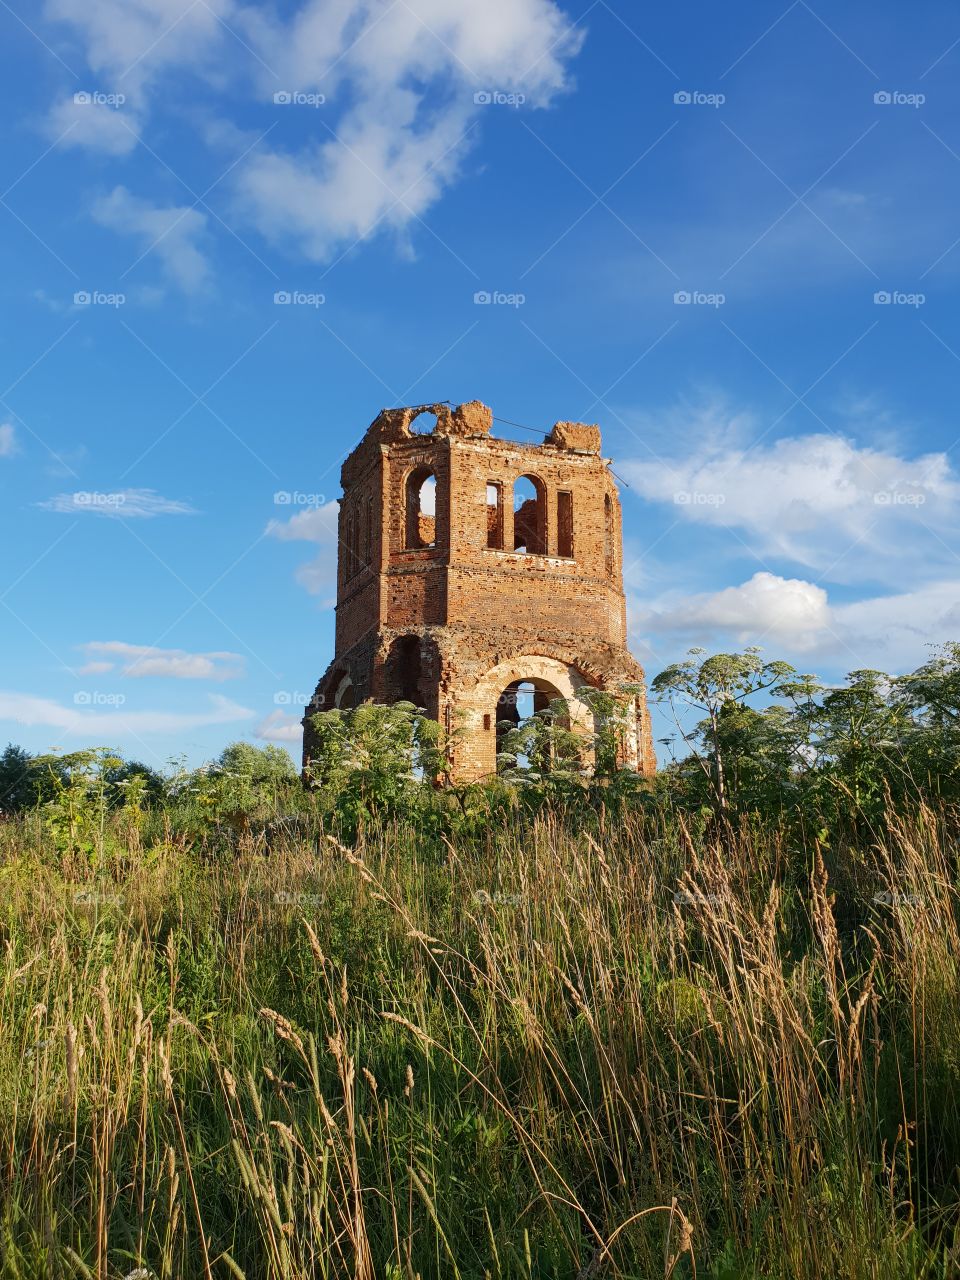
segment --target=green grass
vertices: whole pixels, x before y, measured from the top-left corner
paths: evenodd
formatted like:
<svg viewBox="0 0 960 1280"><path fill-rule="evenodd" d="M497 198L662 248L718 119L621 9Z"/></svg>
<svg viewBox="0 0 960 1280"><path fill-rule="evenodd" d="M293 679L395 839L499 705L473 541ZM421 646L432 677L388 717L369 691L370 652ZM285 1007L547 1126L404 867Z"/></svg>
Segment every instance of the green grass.
<svg viewBox="0 0 960 1280"><path fill-rule="evenodd" d="M512 821L458 848L403 823L346 847L323 835L290 839L267 855L252 840L208 858L158 824L150 837L112 817L95 858L66 856L35 813L0 826L0 1276L34 1280L79 1276L303 1278L530 1277L581 1280L615 1277L842 1278L960 1276L960 998L957 859L951 833L932 813L920 813L875 848L818 850L754 832L722 847L688 834L681 823L626 817L594 837L551 815Z"/></svg>

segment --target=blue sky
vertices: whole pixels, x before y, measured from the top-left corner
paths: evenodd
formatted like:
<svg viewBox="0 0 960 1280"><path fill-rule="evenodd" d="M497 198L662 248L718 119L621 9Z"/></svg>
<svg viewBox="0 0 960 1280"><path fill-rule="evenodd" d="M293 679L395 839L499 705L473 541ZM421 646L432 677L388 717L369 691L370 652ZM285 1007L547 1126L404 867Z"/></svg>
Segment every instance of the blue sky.
<svg viewBox="0 0 960 1280"><path fill-rule="evenodd" d="M481 398L501 417L547 430L556 419L599 421L622 488L631 644L651 676L693 644L727 648L751 642L831 679L862 666L908 670L937 642L960 637L956 388L960 371L960 11L942 2L908 12L894 3L635 6L620 0L564 7L549 0L307 0L266 6L219 0L11 0L0 9L3 104L0 455L1 736L35 750L106 743L157 766L179 755L198 763L235 738L285 743L296 755L299 708L332 654L333 514L341 461L383 405ZM479 291L512 299L477 305Z"/></svg>

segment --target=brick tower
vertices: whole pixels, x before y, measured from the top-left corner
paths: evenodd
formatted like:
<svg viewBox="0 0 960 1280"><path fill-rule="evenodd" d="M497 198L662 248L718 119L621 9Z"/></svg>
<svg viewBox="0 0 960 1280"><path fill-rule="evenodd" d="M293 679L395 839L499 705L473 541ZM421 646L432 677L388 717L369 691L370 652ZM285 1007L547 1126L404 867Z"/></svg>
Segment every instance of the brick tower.
<svg viewBox="0 0 960 1280"><path fill-rule="evenodd" d="M595 426L559 421L541 445L525 445L491 437L492 412L478 401L457 406L431 405L382 411L341 467L335 657L319 683L304 718L304 764L312 757L312 714L372 699L377 702L410 701L457 734L451 746L452 772L461 781L495 773L499 723L518 720L518 696L538 710L559 695L569 700L572 723L587 726L592 713L575 695L584 686L614 690L626 683L643 686L643 670L627 650L619 497ZM647 774L656 767L644 692L633 699L624 763ZM432 430L413 429L425 421Z"/></svg>

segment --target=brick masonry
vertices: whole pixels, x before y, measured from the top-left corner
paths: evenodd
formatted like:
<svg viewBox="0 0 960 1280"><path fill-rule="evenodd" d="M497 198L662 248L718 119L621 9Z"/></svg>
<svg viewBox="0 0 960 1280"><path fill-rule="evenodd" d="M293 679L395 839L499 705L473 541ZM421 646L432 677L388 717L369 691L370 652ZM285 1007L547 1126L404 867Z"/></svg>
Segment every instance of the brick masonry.
<svg viewBox="0 0 960 1280"><path fill-rule="evenodd" d="M335 654L304 716L304 764L310 761L313 739L310 717L317 711L364 701L411 701L455 733L450 747L453 775L460 780L480 779L496 770L496 723L503 716L504 692L521 680L533 684L539 706L557 694L570 700L572 723L588 724L591 712L575 696L582 686L613 690L628 682L642 687L633 701L624 763L648 774L656 768L642 670L627 649L620 501L596 425L558 422L540 445L525 445L492 437L493 412L478 401L458 406L432 405L382 411L344 463L341 476ZM527 495L515 510L514 487L522 478Z"/></svg>

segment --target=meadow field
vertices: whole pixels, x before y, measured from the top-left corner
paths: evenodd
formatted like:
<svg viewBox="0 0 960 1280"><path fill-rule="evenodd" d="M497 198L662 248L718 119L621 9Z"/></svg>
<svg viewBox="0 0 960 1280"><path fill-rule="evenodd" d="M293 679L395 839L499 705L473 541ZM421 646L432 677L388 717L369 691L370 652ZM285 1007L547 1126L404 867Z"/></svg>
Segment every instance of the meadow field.
<svg viewBox="0 0 960 1280"><path fill-rule="evenodd" d="M727 788L723 810L696 792L697 755L652 780L536 774L469 787L435 788L388 753L403 710L366 708L338 718L332 737L353 744L306 790L276 752L237 746L214 767L159 781L98 751L29 765L50 784L0 823L0 1273L6 1278L378 1278L778 1278L954 1277L960 1274L960 879L955 798L931 782L899 795L891 785L908 760L876 745L870 760L885 762L871 789L837 748L812 791L766 811L751 789L744 721L725 745ZM824 786L832 775L839 802L829 809Z"/></svg>

